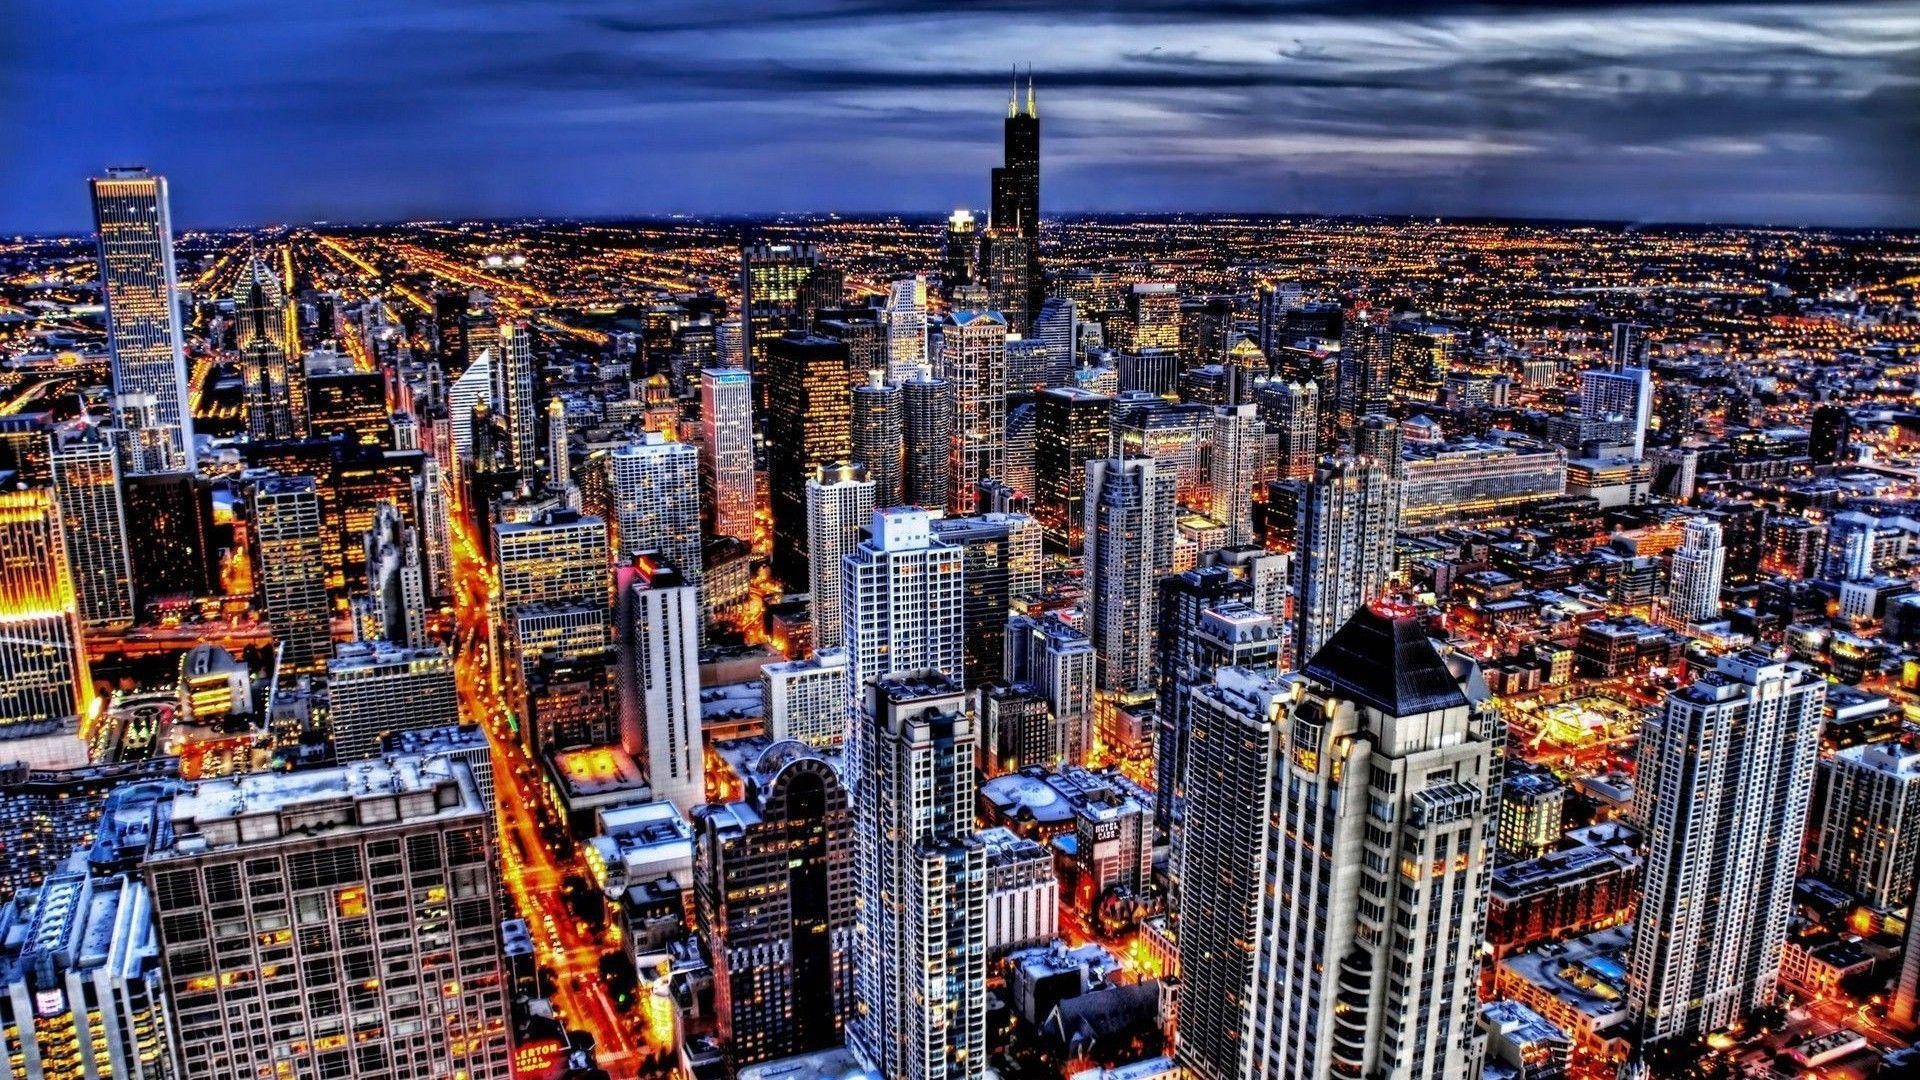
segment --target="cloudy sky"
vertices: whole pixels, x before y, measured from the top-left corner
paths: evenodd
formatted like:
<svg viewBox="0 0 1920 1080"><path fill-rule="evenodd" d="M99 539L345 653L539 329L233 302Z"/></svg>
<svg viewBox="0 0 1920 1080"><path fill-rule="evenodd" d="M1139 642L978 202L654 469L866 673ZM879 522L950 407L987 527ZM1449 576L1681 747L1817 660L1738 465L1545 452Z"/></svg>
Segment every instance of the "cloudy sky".
<svg viewBox="0 0 1920 1080"><path fill-rule="evenodd" d="M180 225L432 217L830 210L928 212L984 204L1012 63L1035 68L1044 127L1043 204L1047 212L1197 210L1414 213L1920 225L1920 7L1912 3L1611 3L1570 0L1141 0L1132 4L1072 0L380 0L89 0L0 18L0 230L85 228L84 178L108 163L143 162L170 176Z"/></svg>

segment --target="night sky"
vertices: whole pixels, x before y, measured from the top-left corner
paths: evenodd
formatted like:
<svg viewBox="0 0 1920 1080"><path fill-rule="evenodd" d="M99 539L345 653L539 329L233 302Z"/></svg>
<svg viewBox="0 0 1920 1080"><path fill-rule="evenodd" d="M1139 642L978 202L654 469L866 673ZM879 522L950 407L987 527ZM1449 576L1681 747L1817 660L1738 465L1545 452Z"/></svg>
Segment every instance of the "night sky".
<svg viewBox="0 0 1920 1080"><path fill-rule="evenodd" d="M84 179L110 163L144 163L171 177L179 226L480 216L896 211L933 214L985 204L1012 63L1034 66L1044 127L1044 211L1238 210L1594 217L1635 220L1920 225L1920 4L1726 4L1549 2L1154 0L1114 5L1061 0L844 0L647 2L99 0L0 8L0 230L83 230L88 227Z"/></svg>

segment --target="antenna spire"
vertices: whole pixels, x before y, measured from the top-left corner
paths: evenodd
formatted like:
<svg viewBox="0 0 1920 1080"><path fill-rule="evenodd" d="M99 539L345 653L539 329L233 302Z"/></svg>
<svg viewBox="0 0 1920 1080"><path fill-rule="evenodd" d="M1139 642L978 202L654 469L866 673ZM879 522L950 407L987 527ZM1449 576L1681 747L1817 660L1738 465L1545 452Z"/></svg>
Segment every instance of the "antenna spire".
<svg viewBox="0 0 1920 1080"><path fill-rule="evenodd" d="M1031 65L1029 65L1026 105L1026 112L1028 116L1037 119L1037 109L1035 100L1034 83Z"/></svg>
<svg viewBox="0 0 1920 1080"><path fill-rule="evenodd" d="M1014 118L1018 113L1018 104L1019 92L1017 63L1012 68L1011 89L1008 110L1008 118Z"/></svg>

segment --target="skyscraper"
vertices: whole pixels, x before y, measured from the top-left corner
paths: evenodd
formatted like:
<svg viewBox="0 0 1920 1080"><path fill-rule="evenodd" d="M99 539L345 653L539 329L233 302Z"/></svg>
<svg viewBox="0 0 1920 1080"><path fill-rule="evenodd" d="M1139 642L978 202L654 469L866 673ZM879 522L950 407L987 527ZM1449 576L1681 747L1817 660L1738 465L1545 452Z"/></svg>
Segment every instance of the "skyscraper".
<svg viewBox="0 0 1920 1080"><path fill-rule="evenodd" d="M50 721L61 726L83 714L92 703L93 694L83 650L81 629L55 502L44 488L0 492L0 593L7 601L0 613L0 734L40 733Z"/></svg>
<svg viewBox="0 0 1920 1080"><path fill-rule="evenodd" d="M632 577L623 576L618 639L623 739L636 758L644 762L653 798L671 803L685 815L706 801L699 676L700 606L697 587L652 553L637 555Z"/></svg>
<svg viewBox="0 0 1920 1080"><path fill-rule="evenodd" d="M712 534L750 541L754 539L755 474L751 377L742 369L707 369L700 372L701 479L707 505L712 511Z"/></svg>
<svg viewBox="0 0 1920 1080"><path fill-rule="evenodd" d="M322 672L330 650L332 605L326 586L326 540L317 488L311 476L268 476L257 483L253 496L253 523L256 546L254 573L262 607L280 650L280 670L284 676Z"/></svg>
<svg viewBox="0 0 1920 1080"><path fill-rule="evenodd" d="M11 1077L27 1080L76 1080L110 1076L122 1080L167 1080L171 1075L171 1043L167 1029L150 897L142 881L122 875L95 876L84 869L63 869L35 888L23 890L0 910L0 1027L4 1028Z"/></svg>
<svg viewBox="0 0 1920 1080"><path fill-rule="evenodd" d="M498 573L498 601L503 612L510 613L520 607L538 604L577 605L607 607L611 592L607 528L604 520L569 510L551 510L525 522L503 522L495 525L493 545Z"/></svg>
<svg viewBox="0 0 1920 1080"><path fill-rule="evenodd" d="M427 596L422 547L414 530L407 526L404 517L392 503L383 501L375 507L372 527L363 535L366 559L366 589L373 615L379 627L381 639L409 648L426 645Z"/></svg>
<svg viewBox="0 0 1920 1080"><path fill-rule="evenodd" d="M1005 346L1008 321L996 312L961 312L949 314L943 324L939 374L953 389L954 406L947 508L952 515L970 514L980 508L980 482L1006 478L1006 388Z"/></svg>
<svg viewBox="0 0 1920 1080"><path fill-rule="evenodd" d="M119 455L107 432L85 421L59 427L52 434L49 461L65 556L80 618L86 629L125 627L131 624L136 613L128 530L123 502Z"/></svg>
<svg viewBox="0 0 1920 1080"><path fill-rule="evenodd" d="M1851 410L1841 404L1827 403L1814 408L1810 418L1808 449L1810 460L1816 465L1834 465L1845 459L1853 434L1853 420ZM1663 435L1667 429L1663 423Z"/></svg>
<svg viewBox="0 0 1920 1080"><path fill-rule="evenodd" d="M1338 420L1342 440L1366 415L1387 414L1391 405L1392 371L1391 333L1385 312L1362 305L1347 313L1342 325L1336 388Z"/></svg>
<svg viewBox="0 0 1920 1080"><path fill-rule="evenodd" d="M856 917L856 1009L848 1026L849 1043L872 1070L903 1080L957 1080L986 1076L986 851L973 835L978 722L959 683L933 670L884 677L867 688L857 722L863 730L856 739L855 880L860 902Z"/></svg>
<svg viewBox="0 0 1920 1080"><path fill-rule="evenodd" d="M1628 998L1642 1044L1699 1036L1724 1027L1773 999L1793 903L1796 870L1816 767L1825 682L1809 669L1755 650L1721 658L1716 669L1668 695L1664 708L1642 726L1636 785L1644 797L1647 854L1628 977Z"/></svg>
<svg viewBox="0 0 1920 1080"><path fill-rule="evenodd" d="M826 755L791 741L753 739L716 746L734 775L729 788L743 793L737 802L710 805L695 811L695 894L714 972L717 1021L730 1060L739 1065L825 1049L841 1044L853 997L855 895L852 876L852 816L848 790L838 771L839 754Z"/></svg>
<svg viewBox="0 0 1920 1080"><path fill-rule="evenodd" d="M846 701L850 709L859 705L876 679L896 672L934 670L958 680L964 671L963 614L964 552L934 536L928 513L913 506L873 512L869 534L843 562L842 643L848 656Z"/></svg>
<svg viewBox="0 0 1920 1080"><path fill-rule="evenodd" d="M461 719L452 658L437 646L409 647L388 642L353 642L340 645L327 665L330 723L336 759L344 763L377 756L387 736L402 731L457 725Z"/></svg>
<svg viewBox="0 0 1920 1080"><path fill-rule="evenodd" d="M1193 693L1194 718L1184 783L1187 810L1173 837L1183 995L1177 1057L1198 1077L1214 1080L1252 1075L1477 1077L1481 1053L1475 984L1487 893L1497 747L1489 738L1491 702L1473 666L1443 659L1416 619L1360 609L1310 661L1304 675L1283 682L1231 667ZM1422 870L1415 880L1403 871L1409 859Z"/></svg>
<svg viewBox="0 0 1920 1080"><path fill-rule="evenodd" d="M1265 454L1265 430L1254 405L1218 406L1214 412L1213 439L1210 469L1211 516L1223 527L1224 546L1236 546L1253 540L1252 493L1262 474Z"/></svg>
<svg viewBox="0 0 1920 1080"><path fill-rule="evenodd" d="M475 415L487 416L491 414L492 369L497 360L491 347L474 353L472 362L449 386L446 393L447 413L456 460L468 464L473 463L475 448Z"/></svg>
<svg viewBox="0 0 1920 1080"><path fill-rule="evenodd" d="M557 493L568 494L572 486L569 425L565 400L556 396L549 403L547 410L548 432L548 461L547 482L550 489Z"/></svg>
<svg viewBox="0 0 1920 1080"><path fill-rule="evenodd" d="M1642 363L1629 363L1620 358L1634 356L1637 350L1622 347L1616 333L1615 361L1607 368L1582 371L1580 378L1579 420L1578 439L1581 444L1596 442L1606 447L1617 447L1636 461L1642 459L1653 406L1653 381L1651 373ZM1644 360L1643 345L1636 353Z"/></svg>
<svg viewBox="0 0 1920 1080"><path fill-rule="evenodd" d="M490 373L494 383L492 394L496 409L505 424L508 465L524 479L531 480L538 478L538 447L531 329L525 322L503 321L498 326L498 348Z"/></svg>
<svg viewBox="0 0 1920 1080"><path fill-rule="evenodd" d="M308 428L306 376L295 307L283 289L280 277L260 258L251 259L236 281L234 296L235 347L240 352L248 435L257 440L276 441L304 438Z"/></svg>
<svg viewBox="0 0 1920 1080"><path fill-rule="evenodd" d="M813 643L815 650L839 648L842 639L841 604L842 559L856 548L862 528L868 524L875 508L875 487L861 466L843 464L819 469L806 483L808 518L807 527Z"/></svg>
<svg viewBox="0 0 1920 1080"><path fill-rule="evenodd" d="M1023 334L1028 328L1028 320L1039 308L1045 290L1039 260L1040 192L1040 126L1032 79L1029 75L1024 106L1020 103L1016 78L1003 131L1003 164L991 173L991 196L987 239L981 261L984 265L993 262L992 244L1002 243L1002 263L1011 269L1016 257L1024 257L1026 266L1020 276L1027 288L1017 307L1022 317L1014 328Z"/></svg>
<svg viewBox="0 0 1920 1080"><path fill-rule="evenodd" d="M1296 531L1296 645L1301 662L1312 656L1364 603L1379 596L1392 576L1394 539L1399 520L1399 463L1367 455L1343 455L1324 459L1300 499Z"/></svg>
<svg viewBox="0 0 1920 1080"><path fill-rule="evenodd" d="M1033 511L1049 539L1072 555L1081 551L1085 520L1086 462L1108 454L1110 398L1074 387L1060 387L1044 391L1036 398Z"/></svg>
<svg viewBox="0 0 1920 1080"><path fill-rule="evenodd" d="M1868 905L1884 910L1899 908L1920 880L1920 741L1896 738L1843 748L1821 758L1805 862L1819 878L1865 900Z"/></svg>
<svg viewBox="0 0 1920 1080"><path fill-rule="evenodd" d="M902 480L902 504L938 510L948 506L950 490L950 461L954 428L954 401L951 383L943 379L915 378L901 385L904 440Z"/></svg>
<svg viewBox="0 0 1920 1080"><path fill-rule="evenodd" d="M844 649L817 650L813 656L804 659L765 664L761 668L761 694L767 737L776 741L795 740L817 748L838 747L844 742L849 718L848 682Z"/></svg>
<svg viewBox="0 0 1920 1080"><path fill-rule="evenodd" d="M417 1080L462 1073L476 1080L504 1080L510 1067L508 985L501 951L492 809L467 762L455 756L400 755L321 770L254 773L201 782L171 800L170 829L159 831L141 869L151 895L179 1080L226 1080L234 1076L280 1075L377 1076Z"/></svg>
<svg viewBox="0 0 1920 1080"><path fill-rule="evenodd" d="M850 461L863 467L874 486L874 504L878 509L902 504L902 471L905 447L903 393L898 384L888 382L885 373L875 370L867 382L853 389Z"/></svg>
<svg viewBox="0 0 1920 1080"><path fill-rule="evenodd" d="M1172 568L1175 504L1173 471L1153 459L1095 459L1087 462L1084 545L1086 623L1099 665L1097 688L1116 694L1150 693L1154 688L1155 641L1159 582Z"/></svg>
<svg viewBox="0 0 1920 1080"><path fill-rule="evenodd" d="M977 226L973 214L967 209L955 209L948 219L945 232L942 267L942 288L945 295L951 297L955 289L973 284L976 275L977 249Z"/></svg>
<svg viewBox="0 0 1920 1080"><path fill-rule="evenodd" d="M1275 470L1277 479L1293 481L1311 481L1319 454L1319 428L1320 389L1316 384L1273 380L1262 385L1256 396L1262 415L1266 418L1268 430L1277 436L1279 458Z"/></svg>
<svg viewBox="0 0 1920 1080"><path fill-rule="evenodd" d="M1078 307L1073 299L1063 296L1052 296L1045 299L1035 317L1031 337L1041 343L1047 351L1047 386L1061 386L1071 379L1075 366L1079 326Z"/></svg>
<svg viewBox="0 0 1920 1080"><path fill-rule="evenodd" d="M1067 762L1082 765L1093 748L1093 696L1096 660L1090 638L1058 615L1038 617L1019 615L1009 618L1004 645L1006 657L1003 678L1010 683L1024 682L1033 685L1046 701L1048 712L1063 732Z"/></svg>
<svg viewBox="0 0 1920 1080"><path fill-rule="evenodd" d="M1909 916L1900 971L1896 979L1888 1014L1891 1021L1911 1031L1920 1030L1920 919ZM1920 888L1917 888L1909 908L1910 912L1920 907Z"/></svg>
<svg viewBox="0 0 1920 1080"><path fill-rule="evenodd" d="M757 374L769 341L787 331L804 329L803 292L819 261L811 245L759 242L742 246L739 286L741 300L740 314L744 368ZM775 386L762 382L768 400L772 402Z"/></svg>
<svg viewBox="0 0 1920 1080"><path fill-rule="evenodd" d="M700 524L700 453L690 443L672 442L658 432L645 432L639 440L617 447L609 457L609 479L617 520L617 544L625 556L641 550L656 550L691 583L698 584L702 577L702 544Z"/></svg>
<svg viewBox="0 0 1920 1080"><path fill-rule="evenodd" d="M1272 618L1249 607L1253 587L1228 568L1216 564L1167 576L1160 585L1156 648L1157 679L1155 770L1156 822L1164 830L1174 818L1188 735L1192 690L1211 679L1213 670L1230 665L1257 670L1278 668L1280 636Z"/></svg>
<svg viewBox="0 0 1920 1080"><path fill-rule="evenodd" d="M1718 617L1720 610L1719 598L1727 555L1721 526L1710 518L1696 517L1685 523L1680 546L1671 557L1670 586L1667 601L1667 615L1672 622L1681 626L1712 621Z"/></svg>
<svg viewBox="0 0 1920 1080"><path fill-rule="evenodd" d="M795 333L767 340L759 382L766 396L767 489L772 519L772 568L776 577L794 591L808 584L805 485L816 469L848 460L851 450L851 398L848 385L848 355L846 342L818 335Z"/></svg>
<svg viewBox="0 0 1920 1080"><path fill-rule="evenodd" d="M887 337L887 376L890 381L900 381L926 371L928 363L928 308L926 280L922 275L895 281L890 288L886 307Z"/></svg>
<svg viewBox="0 0 1920 1080"><path fill-rule="evenodd" d="M106 177L89 181L99 250L100 278L106 309L114 394L151 402L134 413L150 418L159 459L152 471L191 470L197 460L179 313L167 181L142 167L110 168Z"/></svg>
<svg viewBox="0 0 1920 1080"><path fill-rule="evenodd" d="M1041 532L1033 518L1020 513L990 513L932 521L933 537L963 550L964 614L964 683L978 687L999 676L1004 663L1004 631L1013 600L1039 596L1041 581Z"/></svg>

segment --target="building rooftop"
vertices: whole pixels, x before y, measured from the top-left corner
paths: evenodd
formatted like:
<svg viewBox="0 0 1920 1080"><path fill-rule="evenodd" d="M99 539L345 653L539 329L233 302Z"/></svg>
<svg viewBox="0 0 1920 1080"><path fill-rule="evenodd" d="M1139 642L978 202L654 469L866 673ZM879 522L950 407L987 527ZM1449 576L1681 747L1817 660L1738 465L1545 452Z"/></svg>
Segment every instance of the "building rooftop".
<svg viewBox="0 0 1920 1080"><path fill-rule="evenodd" d="M1306 673L1391 716L1402 717L1469 705L1459 683L1417 617L1389 615L1370 605L1363 605L1308 662Z"/></svg>

